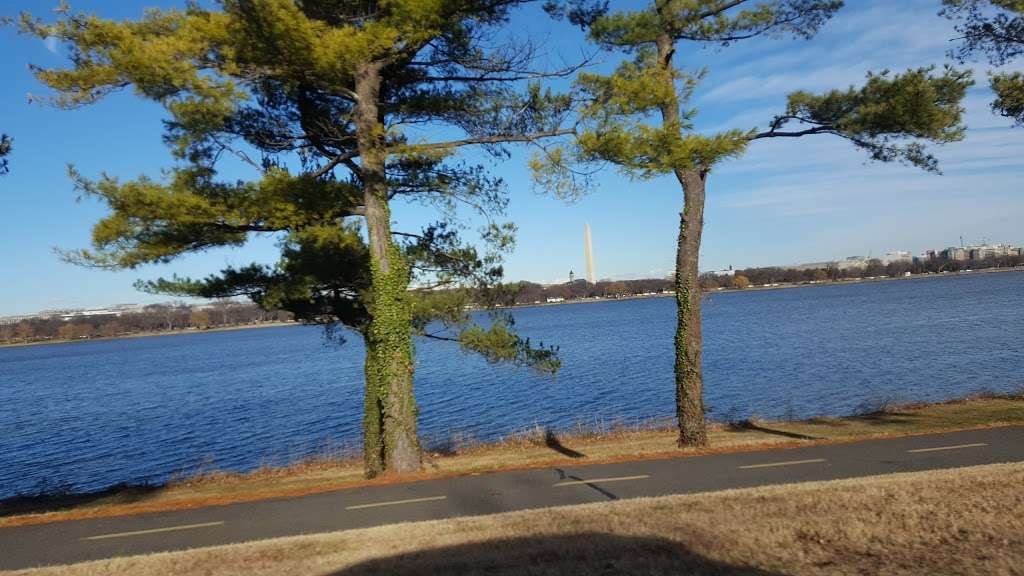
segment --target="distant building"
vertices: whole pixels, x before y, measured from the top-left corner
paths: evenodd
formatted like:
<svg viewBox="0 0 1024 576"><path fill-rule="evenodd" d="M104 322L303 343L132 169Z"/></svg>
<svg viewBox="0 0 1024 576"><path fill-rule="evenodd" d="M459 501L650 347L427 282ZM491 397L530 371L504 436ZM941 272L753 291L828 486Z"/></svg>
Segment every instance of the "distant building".
<svg viewBox="0 0 1024 576"><path fill-rule="evenodd" d="M967 247L971 259L976 260L981 260L990 258L1012 256L1020 255L1020 249L1007 245L984 245Z"/></svg>
<svg viewBox="0 0 1024 576"><path fill-rule="evenodd" d="M843 260L836 263L836 267L841 270L844 270L854 268L863 268L867 266L869 262L869 258L862 256L850 256Z"/></svg>
<svg viewBox="0 0 1024 576"><path fill-rule="evenodd" d="M908 262L912 261L912 254L908 251L904 251L898 250L894 251L888 252L882 260L882 261L886 263L901 262Z"/></svg>
<svg viewBox="0 0 1024 576"><path fill-rule="evenodd" d="M944 258L955 261L965 261L969 259L969 252L965 248L959 247L950 247L943 250L941 254Z"/></svg>
<svg viewBox="0 0 1024 576"><path fill-rule="evenodd" d="M0 326L9 325L14 325L26 320L31 320L39 317L36 315L18 315L12 316L0 317Z"/></svg>
<svg viewBox="0 0 1024 576"><path fill-rule="evenodd" d="M725 270L721 270L713 272L716 276L735 276L736 272L732 266L729 266L729 268Z"/></svg>

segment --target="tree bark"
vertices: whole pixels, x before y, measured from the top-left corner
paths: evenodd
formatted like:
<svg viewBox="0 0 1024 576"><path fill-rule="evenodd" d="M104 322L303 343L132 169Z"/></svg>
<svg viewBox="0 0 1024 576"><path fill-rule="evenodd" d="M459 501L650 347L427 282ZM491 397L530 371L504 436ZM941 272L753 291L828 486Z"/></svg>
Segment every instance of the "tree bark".
<svg viewBox="0 0 1024 576"><path fill-rule="evenodd" d="M361 161L360 172L363 188L371 271L371 283L368 308L370 318L365 337L367 345L365 415L364 444L367 475L375 475L381 471L404 473L418 471L421 467L421 454L417 432L417 410L413 392L412 308L407 289L410 278L409 265L392 239L385 170L386 152L384 142L384 129L377 106L381 81L379 65L372 64L361 67L356 78L357 104L355 108L355 121Z"/></svg>
<svg viewBox="0 0 1024 576"><path fill-rule="evenodd" d="M699 271L699 251L702 233L705 192L705 175L693 170L688 170L681 173L684 192L684 208L681 214L677 251L675 285L677 308L677 323L675 339L675 370L676 399L680 446L707 446L707 437L703 396L702 363L702 353L701 292L698 279Z"/></svg>
<svg viewBox="0 0 1024 576"><path fill-rule="evenodd" d="M676 259L675 292L677 307L677 324L675 338L675 374L676 404L679 432L678 445L683 446L707 446L707 437L703 397L702 366L701 292L698 279L699 253L703 223L706 173L699 167L678 167L673 171L683 190L684 207L681 213ZM682 128L675 82L673 59L675 49L672 37L666 31L657 38L658 61L666 83L673 97L660 106L663 128L677 135Z"/></svg>

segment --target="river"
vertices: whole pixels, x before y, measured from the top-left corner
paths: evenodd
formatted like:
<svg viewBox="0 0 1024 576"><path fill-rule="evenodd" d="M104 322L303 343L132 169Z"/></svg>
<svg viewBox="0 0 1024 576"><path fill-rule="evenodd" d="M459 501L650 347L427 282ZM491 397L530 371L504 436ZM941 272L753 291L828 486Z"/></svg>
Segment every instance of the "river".
<svg viewBox="0 0 1024 576"><path fill-rule="evenodd" d="M362 344L354 337L341 346L325 341L318 327L295 326L0 349L0 497L44 491L98 489L120 482L155 482L205 466L235 471L284 464L309 455L358 447L362 396ZM998 273L761 291L713 293L706 298L704 371L709 418L720 420L750 417L789 418L846 414L891 401L937 401L982 391L1010 391L1024 388L1024 273ZM534 340L560 345L564 367L554 380L516 367L491 365L442 341L417 341L416 394L419 402L421 434L432 444L453 436L493 439L536 425L564 428L673 416L672 340L675 308L671 297L516 309L517 328Z"/></svg>

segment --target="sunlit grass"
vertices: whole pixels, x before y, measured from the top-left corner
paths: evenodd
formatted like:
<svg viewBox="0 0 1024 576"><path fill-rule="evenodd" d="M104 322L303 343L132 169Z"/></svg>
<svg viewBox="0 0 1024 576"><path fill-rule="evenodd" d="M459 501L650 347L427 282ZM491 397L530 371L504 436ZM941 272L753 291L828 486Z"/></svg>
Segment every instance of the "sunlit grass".
<svg viewBox="0 0 1024 576"><path fill-rule="evenodd" d="M630 500L381 527L100 561L31 572L43 576L72 576L97 574L145 576L215 574L249 576L288 574L348 575L365 574L468 574L509 575L639 574L806 575L863 574L1016 574L1024 562L1024 464L1016 463L689 495Z"/></svg>

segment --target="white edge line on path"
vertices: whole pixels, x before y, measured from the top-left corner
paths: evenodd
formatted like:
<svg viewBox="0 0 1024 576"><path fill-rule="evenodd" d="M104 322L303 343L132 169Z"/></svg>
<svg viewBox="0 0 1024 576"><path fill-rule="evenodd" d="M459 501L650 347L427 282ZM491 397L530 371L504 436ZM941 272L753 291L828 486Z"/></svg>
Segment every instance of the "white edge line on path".
<svg viewBox="0 0 1024 576"><path fill-rule="evenodd" d="M433 497L418 498L410 499L389 501L365 504L349 506L344 509L348 510L352 510L388 506L424 502L442 500L447 499L447 496L437 496Z"/></svg>
<svg viewBox="0 0 1024 576"><path fill-rule="evenodd" d="M739 469L751 469L786 466L826 462L826 459L822 458L815 459L798 460L778 462L759 464L747 465L739 466Z"/></svg>
<svg viewBox="0 0 1024 576"><path fill-rule="evenodd" d="M958 449L964 448L981 447L989 445L985 443L974 443L972 444L967 444L946 446L915 449L907 450L908 453L917 453L938 451Z"/></svg>
<svg viewBox="0 0 1024 576"><path fill-rule="evenodd" d="M224 521L211 522L196 524L183 525L160 528L107 534L87 537L79 539L85 541L117 538L176 531L193 529L223 525Z"/></svg>

